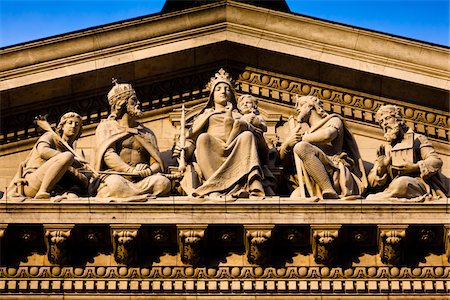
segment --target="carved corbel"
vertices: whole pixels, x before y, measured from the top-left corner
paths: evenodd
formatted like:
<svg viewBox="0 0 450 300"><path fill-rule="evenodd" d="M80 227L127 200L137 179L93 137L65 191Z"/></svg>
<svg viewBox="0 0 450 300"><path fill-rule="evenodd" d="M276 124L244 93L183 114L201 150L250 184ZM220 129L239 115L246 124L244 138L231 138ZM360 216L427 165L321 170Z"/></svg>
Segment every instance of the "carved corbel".
<svg viewBox="0 0 450 300"><path fill-rule="evenodd" d="M8 224L0 224L0 244L4 236L6 228L7 228Z"/></svg>
<svg viewBox="0 0 450 300"><path fill-rule="evenodd" d="M251 264L263 265L270 261L271 251L271 245L273 225L264 226L258 225L245 225L245 245L247 254L248 262Z"/></svg>
<svg viewBox="0 0 450 300"><path fill-rule="evenodd" d="M113 252L115 260L118 264L124 264L129 265L134 263L138 261L138 231L141 225L111 225L111 235L113 247Z"/></svg>
<svg viewBox="0 0 450 300"><path fill-rule="evenodd" d="M311 236L313 255L316 263L321 264L332 264L337 257L338 253L338 245L339 231L342 225L329 225L323 226L317 225L315 226L311 226Z"/></svg>
<svg viewBox="0 0 450 300"><path fill-rule="evenodd" d="M178 230L178 239L180 250L180 254L182 262L186 264L196 265L201 261L205 236L206 225L202 225L198 226L177 226Z"/></svg>
<svg viewBox="0 0 450 300"><path fill-rule="evenodd" d="M44 225L45 235L44 234L47 251L47 256L50 263L55 264L63 264L70 261L69 245L69 240L71 233L72 229L75 228L73 224L65 225L67 224L57 225L51 224L53 225Z"/></svg>
<svg viewBox="0 0 450 300"><path fill-rule="evenodd" d="M447 259L449 263L450 261L450 225L445 225L444 232L444 242L446 253Z"/></svg>
<svg viewBox="0 0 450 300"><path fill-rule="evenodd" d="M404 251L404 240L406 236L406 230L408 226L407 225L403 226L379 226L379 251L382 262L386 264L391 264L393 265L401 263L403 261Z"/></svg>

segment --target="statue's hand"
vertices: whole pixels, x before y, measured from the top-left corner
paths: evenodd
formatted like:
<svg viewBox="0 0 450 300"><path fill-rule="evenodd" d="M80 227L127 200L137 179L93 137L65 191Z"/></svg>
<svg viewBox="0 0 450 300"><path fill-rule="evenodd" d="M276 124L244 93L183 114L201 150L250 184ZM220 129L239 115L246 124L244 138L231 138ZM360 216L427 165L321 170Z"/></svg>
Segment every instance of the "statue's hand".
<svg viewBox="0 0 450 300"><path fill-rule="evenodd" d="M397 166L395 166L395 169L397 169L400 175L404 175L409 174L416 173L420 171L419 165L417 163L405 162L407 163Z"/></svg>
<svg viewBox="0 0 450 300"><path fill-rule="evenodd" d="M231 112L233 110L233 106L231 102L227 102L226 106L225 107L226 110Z"/></svg>
<svg viewBox="0 0 450 300"><path fill-rule="evenodd" d="M138 171L135 168L135 172L142 178L148 177L149 176L153 174L152 170L149 168L146 169Z"/></svg>
<svg viewBox="0 0 450 300"><path fill-rule="evenodd" d="M149 168L149 165L148 165L144 163L140 163L136 165L135 170L137 171L141 171Z"/></svg>
<svg viewBox="0 0 450 300"><path fill-rule="evenodd" d="M382 156L378 156L375 162L374 167L375 167L377 171L377 175L382 176L382 175L387 173L387 169L388 167L391 163L391 158L387 156L383 155Z"/></svg>
<svg viewBox="0 0 450 300"><path fill-rule="evenodd" d="M172 153L172 157L175 158L179 158L180 156L180 154L183 149L183 147L179 144L177 142L173 148Z"/></svg>
<svg viewBox="0 0 450 300"><path fill-rule="evenodd" d="M298 142L302 141L303 135L302 133L294 133L286 139L285 143L289 148L293 148Z"/></svg>

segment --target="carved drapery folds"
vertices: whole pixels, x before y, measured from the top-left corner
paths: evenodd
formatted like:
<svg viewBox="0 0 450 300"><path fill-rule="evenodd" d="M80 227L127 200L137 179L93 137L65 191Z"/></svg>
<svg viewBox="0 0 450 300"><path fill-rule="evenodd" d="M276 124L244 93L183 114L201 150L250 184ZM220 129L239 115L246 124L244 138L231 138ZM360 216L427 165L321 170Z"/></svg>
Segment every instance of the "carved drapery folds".
<svg viewBox="0 0 450 300"><path fill-rule="evenodd" d="M181 259L183 263L194 265L198 264L202 258L203 247L205 236L205 230L207 226L190 226L186 227L182 226L178 226L178 239Z"/></svg>
<svg viewBox="0 0 450 300"><path fill-rule="evenodd" d="M326 226L311 226L311 239L312 243L313 255L316 263L321 264L332 264L335 260L337 256L338 252L338 243L339 231L341 227L340 225L330 226L324 225Z"/></svg>
<svg viewBox="0 0 450 300"><path fill-rule="evenodd" d="M69 249L70 251L69 243L69 239L71 235L71 232L74 226L73 223L69 225L44 225L45 235L45 242L47 250L47 256L50 263L55 264L64 264L70 261L70 256Z"/></svg>
<svg viewBox="0 0 450 300"><path fill-rule="evenodd" d="M272 232L274 225L261 226L259 225L245 225L245 244L248 262L251 264L263 265L270 261L271 251Z"/></svg>
<svg viewBox="0 0 450 300"><path fill-rule="evenodd" d="M111 227L111 233L113 248L113 252L115 260L118 264L123 264L130 265L136 263L138 260L138 231L141 225L115 225Z"/></svg>
<svg viewBox="0 0 450 300"><path fill-rule="evenodd" d="M379 246L380 256L383 263L393 265L402 263L404 255L404 248L403 246L405 241L406 233L407 226L401 226L391 227L379 226Z"/></svg>

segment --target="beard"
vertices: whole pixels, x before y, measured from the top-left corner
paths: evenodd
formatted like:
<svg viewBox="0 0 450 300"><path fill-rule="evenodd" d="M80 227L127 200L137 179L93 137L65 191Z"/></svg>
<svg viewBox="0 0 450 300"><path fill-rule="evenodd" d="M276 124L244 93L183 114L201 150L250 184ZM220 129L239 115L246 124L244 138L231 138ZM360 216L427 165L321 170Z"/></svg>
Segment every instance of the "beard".
<svg viewBox="0 0 450 300"><path fill-rule="evenodd" d="M130 116L135 117L142 117L143 113L139 105L127 105L127 112Z"/></svg>
<svg viewBox="0 0 450 300"><path fill-rule="evenodd" d="M386 140L388 142L392 144L394 142L398 140L400 133L401 125L398 123L391 127L392 126L389 126L385 127L385 130L384 137Z"/></svg>

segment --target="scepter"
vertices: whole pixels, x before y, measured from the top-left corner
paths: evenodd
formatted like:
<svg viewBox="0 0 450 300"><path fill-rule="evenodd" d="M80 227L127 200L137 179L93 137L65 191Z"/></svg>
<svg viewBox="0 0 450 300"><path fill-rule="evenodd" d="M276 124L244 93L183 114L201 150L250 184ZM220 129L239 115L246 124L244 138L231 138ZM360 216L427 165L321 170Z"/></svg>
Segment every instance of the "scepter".
<svg viewBox="0 0 450 300"><path fill-rule="evenodd" d="M45 131L50 133L62 144L63 144L66 149L73 154L76 159L84 164L95 177L99 177L99 174L92 166L87 163L83 157L79 155L76 151L53 130L50 124L49 124L44 116L39 116L35 118L35 124Z"/></svg>
<svg viewBox="0 0 450 300"><path fill-rule="evenodd" d="M185 133L186 119L186 115L185 117L186 111L185 106L183 103L181 110L180 130L179 143L181 147L180 156L179 154L178 163L179 163L178 170L182 173L186 170L185 151L186 137Z"/></svg>

